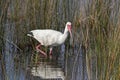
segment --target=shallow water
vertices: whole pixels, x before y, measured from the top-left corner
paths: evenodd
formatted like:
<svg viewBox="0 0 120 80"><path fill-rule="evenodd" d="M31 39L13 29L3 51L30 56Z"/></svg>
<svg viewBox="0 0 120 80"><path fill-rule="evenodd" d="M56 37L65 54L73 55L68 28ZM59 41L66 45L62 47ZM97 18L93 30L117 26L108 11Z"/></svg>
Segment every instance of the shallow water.
<svg viewBox="0 0 120 80"><path fill-rule="evenodd" d="M35 50L32 50L30 46L27 46L26 49L29 49L22 52L17 51L17 49L13 49L15 48L11 45L12 44L6 43L6 52L2 52L4 53L4 57L3 62L4 60L5 65L1 65L4 67L4 71L3 69L0 69L1 70L0 74L3 74L0 76L0 80L8 79L9 80L88 80L87 74L86 71L86 64L84 59L84 55L81 53L85 53L81 50L81 48L74 52L70 49L71 50L65 53L65 45L61 45L60 50L60 51L58 50L57 52L53 53L53 58L52 60L48 59L46 59L43 57L41 57L41 54L36 52ZM0 68L2 68L1 66Z"/></svg>
<svg viewBox="0 0 120 80"><path fill-rule="evenodd" d="M12 31L12 27L6 27L5 30L6 30L6 34L4 35L6 40L5 41L5 46L2 53L3 53L3 54L2 58L0 62L3 65L0 65L0 71L1 77L0 75L0 80L52 80L50 79L55 80L64 80L64 70L63 72L64 64L64 55L63 51L64 52L63 48L61 48L61 52L58 54L60 55L58 56L54 56L52 60L43 58L41 57L40 53L38 53L29 46L26 46L25 50L21 52L20 50L16 48L14 44L12 44L13 38L14 37ZM62 53L61 55L60 53L61 53ZM37 55L37 59L36 57ZM64 45L63 46L64 48Z"/></svg>

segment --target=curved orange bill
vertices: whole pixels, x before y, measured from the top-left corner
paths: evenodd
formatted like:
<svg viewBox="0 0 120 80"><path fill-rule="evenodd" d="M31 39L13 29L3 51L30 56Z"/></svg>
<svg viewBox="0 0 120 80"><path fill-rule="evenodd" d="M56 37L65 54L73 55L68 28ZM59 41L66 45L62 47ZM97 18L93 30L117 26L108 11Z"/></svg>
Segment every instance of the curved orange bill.
<svg viewBox="0 0 120 80"><path fill-rule="evenodd" d="M70 36L73 43L73 38L71 30L71 28L67 29L69 30Z"/></svg>
<svg viewBox="0 0 120 80"><path fill-rule="evenodd" d="M69 31L71 39L73 39L71 30L69 28Z"/></svg>

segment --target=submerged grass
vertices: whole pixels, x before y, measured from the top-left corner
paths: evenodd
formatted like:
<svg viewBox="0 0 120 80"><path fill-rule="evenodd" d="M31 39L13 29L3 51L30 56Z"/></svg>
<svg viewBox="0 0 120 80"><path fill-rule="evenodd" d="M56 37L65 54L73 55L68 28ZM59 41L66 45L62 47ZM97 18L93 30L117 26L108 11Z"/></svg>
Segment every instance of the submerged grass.
<svg viewBox="0 0 120 80"><path fill-rule="evenodd" d="M85 0L87 1L81 0L65 0L67 1L61 0L21 0L23 1L13 0L12 1L6 0L5 2L2 0L0 3L0 37L4 37L3 34L8 32L4 32L5 26L3 25L10 24L14 24L15 29L13 30L16 34L14 36L14 41L13 41L18 47L23 49L30 44L31 44L29 38L26 36L27 32L33 29L37 29L50 28L58 30L64 30L65 23L68 21L72 21L74 40L74 46L77 44L80 50L80 44L82 44L85 46L87 54L87 67L88 75L90 80L119 80L120 78L120 26L120 1L118 0L106 0L108 1L102 0ZM70 52L69 51L70 45L69 47L69 43L68 39L66 44L65 42L66 48L66 53ZM4 45L0 45L0 53L2 53L2 49ZM73 73L69 73L66 69L68 75L66 76L68 77ZM38 57L36 55L35 59L35 63ZM0 44L3 44L2 40L0 40ZM66 58L69 58L69 55L67 55ZM0 56L3 55L3 54L0 54ZM32 42L32 46L34 46L33 44Z"/></svg>

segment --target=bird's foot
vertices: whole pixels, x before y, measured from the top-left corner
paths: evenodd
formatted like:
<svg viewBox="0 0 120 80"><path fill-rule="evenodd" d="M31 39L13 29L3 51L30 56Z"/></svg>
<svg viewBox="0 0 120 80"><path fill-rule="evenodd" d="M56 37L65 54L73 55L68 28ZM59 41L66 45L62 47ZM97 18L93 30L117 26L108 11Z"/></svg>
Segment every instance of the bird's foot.
<svg viewBox="0 0 120 80"><path fill-rule="evenodd" d="M40 53L40 56L43 58L47 58L47 57L46 53L42 51L36 50L37 53Z"/></svg>

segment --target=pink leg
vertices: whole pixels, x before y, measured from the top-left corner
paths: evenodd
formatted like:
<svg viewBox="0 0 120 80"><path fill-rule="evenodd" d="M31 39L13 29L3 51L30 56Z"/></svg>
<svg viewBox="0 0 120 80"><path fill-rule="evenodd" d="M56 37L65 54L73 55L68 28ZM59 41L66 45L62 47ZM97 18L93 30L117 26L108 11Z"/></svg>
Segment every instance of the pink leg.
<svg viewBox="0 0 120 80"><path fill-rule="evenodd" d="M51 46L49 54L51 60L52 56L52 48Z"/></svg>
<svg viewBox="0 0 120 80"><path fill-rule="evenodd" d="M40 44L36 46L37 51L38 51L46 57L47 57L46 53L43 51L39 49L41 45L42 44Z"/></svg>

